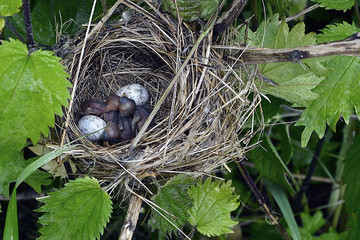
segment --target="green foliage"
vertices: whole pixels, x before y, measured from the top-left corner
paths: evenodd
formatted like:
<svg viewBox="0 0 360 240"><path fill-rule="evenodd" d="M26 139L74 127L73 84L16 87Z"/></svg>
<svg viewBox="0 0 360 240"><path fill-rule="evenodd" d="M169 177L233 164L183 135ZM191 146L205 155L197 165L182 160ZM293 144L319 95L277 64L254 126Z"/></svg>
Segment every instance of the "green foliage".
<svg viewBox="0 0 360 240"><path fill-rule="evenodd" d="M155 204L165 210L172 215L170 215L160 209L159 210L174 224L180 229L186 222L189 216L188 210L191 206L192 200L187 194L187 189L195 183L195 179L185 175L177 175L177 176L169 180L159 191L152 199ZM150 226L154 229L158 229L164 236L166 233L171 234L172 231L176 230L176 228L157 212L152 210L151 214L151 218L149 221Z"/></svg>
<svg viewBox="0 0 360 240"><path fill-rule="evenodd" d="M31 161L25 162L22 156L19 152L25 145L29 137L36 145L41 133L48 136L48 126L54 126L55 119L54 114L62 115L61 105L67 106L70 95L67 88L71 86L70 82L66 79L69 75L64 71L64 67L59 62L59 58L54 56L52 52L39 50L30 54L25 45L16 40L11 40L10 42L4 41L0 48L0 83L1 87L0 92L0 168L2 173L0 176L0 194L9 195L8 189L9 183L15 180L19 174ZM30 184L38 191L40 191L39 181L50 176L44 173L36 171L26 182Z"/></svg>
<svg viewBox="0 0 360 240"><path fill-rule="evenodd" d="M3 239L19 240L18 226L17 209L17 199L16 188L13 189L12 195L10 199L6 215L6 220L3 235Z"/></svg>
<svg viewBox="0 0 360 240"><path fill-rule="evenodd" d="M313 2L320 3L321 8L322 7L325 7L325 9L332 9L341 10L345 11L353 7L354 5L354 0L312 0Z"/></svg>
<svg viewBox="0 0 360 240"><path fill-rule="evenodd" d="M12 151L8 151L6 148L0 147L1 156L0 157L0 173L1 171L0 178L0 193L7 197L9 196L9 184L17 179L19 175L23 170L25 168L31 164L36 159L30 159L25 161L22 152ZM25 179L25 182L35 189L39 193L41 193L41 185L49 185L52 181L48 178L52 176L50 174L39 170L35 170L32 174Z"/></svg>
<svg viewBox="0 0 360 240"><path fill-rule="evenodd" d="M320 96L316 99L312 101L302 114L300 119L296 124L296 126L305 126L301 139L302 146L305 147L307 144L313 131L315 131L321 139L325 134L326 124L328 124L331 129L335 131L336 124L341 114L347 124L352 114L354 107L358 115L360 116L359 108L360 104L360 88L359 84L360 78L360 60L358 57L342 56L336 56L329 61L325 66L333 70L313 91Z"/></svg>
<svg viewBox="0 0 360 240"><path fill-rule="evenodd" d="M321 59L308 59L301 62L305 65L303 66L297 63L272 63L259 65L259 68L262 74L278 84L280 86L273 86L267 83L263 83L262 92L278 97L301 106L307 106L308 102L317 98L317 94L312 92L311 90L316 87L329 72L326 68L320 64ZM283 21L280 26L278 16L276 13L274 16L261 24L257 30L255 35L254 42L256 46L268 48L287 48L310 45L316 43L315 33L305 34L305 23L299 23L293 27L290 32L287 22Z"/></svg>
<svg viewBox="0 0 360 240"><path fill-rule="evenodd" d="M80 0L58 1L36 0L31 2L31 15L33 27L34 38L37 43L52 45L56 42L56 31L61 30L63 35L76 33L77 31L81 29L81 25L88 22L93 2L94 1ZM25 27L23 19L22 12L14 15L7 20L19 31L22 36L25 36ZM102 8L99 0L97 3L94 15L96 17L102 14ZM5 28L4 33L5 38L15 37L9 29ZM110 4L115 1L112 0L107 2Z"/></svg>
<svg viewBox="0 0 360 240"><path fill-rule="evenodd" d="M331 228L330 227L329 232L323 233L319 236L314 236L314 235L325 223L325 219L324 219L321 211L318 211L312 216L307 213L302 212L300 215L303 223L303 227L300 228L300 232L303 240L345 240L347 237L347 232L344 232L340 234L335 232L335 230Z"/></svg>
<svg viewBox="0 0 360 240"><path fill-rule="evenodd" d="M176 6L175 1L171 0L164 0L160 1L162 2L164 9L170 13L176 18L177 18L177 9L178 8L179 13L183 20L189 22L194 21L200 18L201 19L209 19L214 12L216 11L218 6L219 0L177 0L176 2L177 4L177 8Z"/></svg>
<svg viewBox="0 0 360 240"><path fill-rule="evenodd" d="M327 42L334 41L342 40L350 36L359 31L359 28L353 22L352 25L351 25L346 22L342 22L344 23L337 23L333 25L327 25L325 29L319 30L323 33L317 35L316 37L318 43L323 43Z"/></svg>
<svg viewBox="0 0 360 240"><path fill-rule="evenodd" d="M54 114L62 115L61 105L67 106L70 95L67 87L71 87L70 83L66 78L70 76L64 71L66 68L59 63L60 58L53 56L53 52L38 50L30 54L25 45L16 40L11 40L10 42L4 41L0 48L0 64L2 67L0 70L0 83L2 87L0 90L0 124L1 128L0 135L0 145L6 145L20 150L24 145L28 137L36 144L41 134L48 136L48 126L54 126L55 119Z"/></svg>
<svg viewBox="0 0 360 240"><path fill-rule="evenodd" d="M112 203L108 194L102 190L97 180L93 178L86 177L70 181L61 189L49 194L49 196L38 200L46 204L37 210L46 213L38 219L43 226L40 230L41 235L38 239L40 240L45 239L49 240L54 239L72 240L75 239L100 239L100 234L103 234L103 230L110 218L112 210Z"/></svg>
<svg viewBox="0 0 360 240"><path fill-rule="evenodd" d="M291 194L295 192L285 176L286 173L291 176L290 172L286 166L287 163L282 160L275 147L268 136L264 136L262 139L261 146L256 148L249 152L249 159L254 163L256 168L262 176L272 182L286 187ZM287 145L291 143L285 143L285 141L289 141L288 136L284 140L283 144ZM284 149L284 155L288 156L292 152L285 153L286 151Z"/></svg>
<svg viewBox="0 0 360 240"><path fill-rule="evenodd" d="M2 0L0 4L0 16L3 17L10 16L20 11L19 9L22 5L22 1L20 0Z"/></svg>
<svg viewBox="0 0 360 240"><path fill-rule="evenodd" d="M294 240L301 240L299 229L295 220L295 218L292 210L286 195L279 185L275 185L271 183L267 182L266 185L269 190L274 198L280 209L290 230L291 235Z"/></svg>
<svg viewBox="0 0 360 240"><path fill-rule="evenodd" d="M234 189L231 185L231 181L224 182L222 181L214 181L213 183L209 177L204 183L191 186L187 192L190 197L194 199L193 206L189 209L190 216L188 220L193 226L196 226L199 232L207 236L219 236L219 235L232 232L230 228L238 223L230 219L230 212L236 210L239 205L238 200L239 196L233 195Z"/></svg>
<svg viewBox="0 0 360 240"><path fill-rule="evenodd" d="M360 203L359 205L360 199L360 180L359 176L360 168L360 136L358 135L355 139L353 144L350 149L346 157L345 161L345 165L343 179L343 183L346 184L345 201L346 212L348 213L348 221L347 225L349 226L349 239L352 240L358 239L358 236L360 236Z"/></svg>

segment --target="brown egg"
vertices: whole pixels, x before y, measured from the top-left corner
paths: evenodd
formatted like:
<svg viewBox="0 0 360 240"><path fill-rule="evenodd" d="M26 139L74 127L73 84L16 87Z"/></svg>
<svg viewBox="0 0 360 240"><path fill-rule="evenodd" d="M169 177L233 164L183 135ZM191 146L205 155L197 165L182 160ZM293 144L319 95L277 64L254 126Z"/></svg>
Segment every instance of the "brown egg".
<svg viewBox="0 0 360 240"><path fill-rule="evenodd" d="M120 130L121 141L124 141L129 140L135 137L135 135L132 129L132 119L128 117L120 117L119 115L119 121L118 123Z"/></svg>
<svg viewBox="0 0 360 240"><path fill-rule="evenodd" d="M117 111L119 109L120 103L120 97L116 95L113 95L109 96L106 100L106 110L109 111Z"/></svg>
<svg viewBox="0 0 360 240"><path fill-rule="evenodd" d="M132 128L136 130L134 131L140 131L150 114L151 113L150 109L147 106L143 105L139 105L141 106L136 106L132 123ZM155 126L154 122L152 121L148 127L147 130L148 130Z"/></svg>
<svg viewBox="0 0 360 240"><path fill-rule="evenodd" d="M111 144L119 143L121 140L121 132L119 127L116 123L112 122L110 122L105 128L103 133L102 134L102 140Z"/></svg>
<svg viewBox="0 0 360 240"><path fill-rule="evenodd" d="M131 116L134 112L135 108L135 101L126 97L120 97L120 103L119 108L120 116L123 117L127 117Z"/></svg>
<svg viewBox="0 0 360 240"><path fill-rule="evenodd" d="M102 119L107 123L113 122L116 123L118 122L119 112L117 111L108 111L110 112L103 113L101 116Z"/></svg>
<svg viewBox="0 0 360 240"><path fill-rule="evenodd" d="M98 116L107 111L105 103L103 101L95 99L90 99L83 102L80 107L80 114L83 115L94 115Z"/></svg>

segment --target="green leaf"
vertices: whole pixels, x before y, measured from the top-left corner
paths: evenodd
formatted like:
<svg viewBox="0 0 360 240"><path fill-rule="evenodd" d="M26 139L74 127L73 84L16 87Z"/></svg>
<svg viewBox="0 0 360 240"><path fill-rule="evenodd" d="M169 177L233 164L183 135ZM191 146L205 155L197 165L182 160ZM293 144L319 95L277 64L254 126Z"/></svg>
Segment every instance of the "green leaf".
<svg viewBox="0 0 360 240"><path fill-rule="evenodd" d="M204 183L191 186L187 193L190 197L194 199L193 207L189 209L190 216L188 220L193 226L196 226L199 232L207 236L218 236L227 233L232 233L231 227L232 227L238 223L232 220L231 221L230 212L236 210L239 205L239 195L233 195L234 189L231 185L231 181L226 182L220 181L214 181L213 183L209 177Z"/></svg>
<svg viewBox="0 0 360 240"><path fill-rule="evenodd" d="M0 15L1 17L5 17L13 15L13 14L18 12L21 10L19 9L22 5L22 1L20 0L2 0L0 3Z"/></svg>
<svg viewBox="0 0 360 240"><path fill-rule="evenodd" d="M321 85L317 86L313 91L319 95L319 98L312 101L302 114L300 119L295 126L305 126L301 139L302 146L305 147L307 144L313 131L317 133L320 139L324 136L326 125L327 124L335 131L336 124L341 114L342 114L346 123L348 123L354 108L359 116L360 98L360 87L359 83L360 79L360 60L358 57L342 56L336 56L329 61L325 66L334 70L322 81Z"/></svg>
<svg viewBox="0 0 360 240"><path fill-rule="evenodd" d="M321 8L322 7L325 7L325 9L330 9L343 10L344 12L349 9L351 9L354 5L354 0L312 0L313 2L320 3Z"/></svg>
<svg viewBox="0 0 360 240"><path fill-rule="evenodd" d="M108 194L102 190L97 180L93 178L86 177L70 181L65 185L65 187L49 194L49 197L43 198L38 200L46 204L36 211L45 212L45 214L39 218L39 222L44 226L38 231L42 234L38 239L55 240L60 239L64 240L83 239L100 239L100 234L103 234L104 228L109 221L112 210L112 203Z"/></svg>
<svg viewBox="0 0 360 240"><path fill-rule="evenodd" d="M249 153L249 158L255 165L255 167L263 177L274 183L285 186L291 195L295 193L292 187L285 176L286 172L290 176L292 175L280 157L270 139L267 135L262 139L261 146L263 147L259 147L252 149Z"/></svg>
<svg viewBox="0 0 360 240"><path fill-rule="evenodd" d="M318 211L312 216L307 213L303 212L300 215L303 223L303 227L300 229L302 233L303 236L307 235L307 232L310 236L316 233L325 223L325 221L324 219L321 211Z"/></svg>
<svg viewBox="0 0 360 240"><path fill-rule="evenodd" d="M309 101L316 99L318 95L310 90L316 87L329 72L320 62L325 60L323 59L307 59L302 61L303 65L296 63L272 63L259 65L259 69L264 76L280 85L278 86L273 86L267 83L263 83L261 90L265 93L281 98L292 103L295 103L300 106L307 106ZM310 33L305 35L305 23L299 23L293 27L290 32L286 21L282 21L281 25L279 26L278 14L275 14L274 16L261 24L257 30L254 42L256 46L268 48L289 48L293 47L311 45L316 43L315 33Z"/></svg>
<svg viewBox="0 0 360 240"><path fill-rule="evenodd" d="M343 176L343 183L346 184L345 201L346 202L345 207L346 211L348 214L348 221L347 225L349 228L349 239L352 240L358 239L358 236L360 236L360 183L359 172L360 174L360 134L355 139L353 144L350 149L344 161L345 165Z"/></svg>
<svg viewBox="0 0 360 240"><path fill-rule="evenodd" d="M350 36L359 31L359 28L355 25L354 21L351 25L344 21L343 23L336 23L333 25L327 25L325 29L319 30L323 33L317 35L317 42L319 43L323 43L327 42L334 41L342 40Z"/></svg>
<svg viewBox="0 0 360 240"><path fill-rule="evenodd" d="M80 30L83 24L88 22L93 2L94 1L82 0L54 1L41 0L31 0L31 14L34 38L37 43L48 45L53 45L56 41L56 35L61 31L62 36L70 34L71 35ZM22 12L21 12L8 18L9 22L19 31L21 35L25 37L25 29ZM102 7L100 1L97 2L94 14L94 19L99 18L102 13ZM5 38L16 37L8 28L5 28L4 33ZM115 1L113 0L107 1L109 6Z"/></svg>
<svg viewBox="0 0 360 240"><path fill-rule="evenodd" d="M296 222L291 208L288 200L284 192L281 188L280 186L267 182L266 185L269 190L274 198L280 209L285 219L285 220L289 227L291 235L294 240L300 240L302 239Z"/></svg>
<svg viewBox="0 0 360 240"><path fill-rule="evenodd" d="M314 236L315 233L325 224L325 220L321 211L316 211L314 215L312 216L307 213L304 212L300 214L303 223L303 227L299 228L302 238L305 240L345 240L347 237L347 232L340 233L340 234L336 232L333 228L330 228L328 232L324 232L319 236Z"/></svg>
<svg viewBox="0 0 360 240"><path fill-rule="evenodd" d="M179 13L183 20L189 22L194 21L200 18L208 20L211 16L217 9L219 2L219 0L176 0L178 1L170 0L163 0L160 2L162 2L164 9L165 10L169 12L173 15L173 17L177 18L177 8L179 11Z"/></svg>
<svg viewBox="0 0 360 240"><path fill-rule="evenodd" d="M152 197L153 202L160 207L165 210L169 213L173 215L172 216L164 212L159 209L169 220L179 228L183 227L189 216L188 210L191 206L192 200L187 194L187 189L196 182L195 179L185 175L177 175L177 176L169 180L159 191L156 195ZM152 210L151 214L151 218L149 221L150 226L154 229L158 229L162 234L171 234L172 231L176 230L176 228L157 212Z"/></svg>
<svg viewBox="0 0 360 240"><path fill-rule="evenodd" d="M54 114L62 116L62 110L61 106L67 106L70 95L67 88L72 86L66 78L70 76L64 71L65 67L59 63L60 58L53 56L53 52L39 50L30 54L24 44L16 40L11 40L10 42L4 41L0 48L0 85L2 86L0 90L0 145L6 145L21 150L29 137L35 145L39 139L41 134L48 136L48 126L54 126L55 118Z"/></svg>
<svg viewBox="0 0 360 240"><path fill-rule="evenodd" d="M34 159L24 160L23 153L18 151L19 150L9 148L5 146L1 146L0 149L1 154L0 155L0 193L7 197L9 196L9 184L17 179L20 173L29 165L33 163ZM48 173L39 170L35 170L32 174L25 179L25 183L26 182L38 192L41 193L41 189L40 185L47 185L53 182L49 179L52 175Z"/></svg>
<svg viewBox="0 0 360 240"><path fill-rule="evenodd" d="M4 231L3 235L3 239L19 240L18 233L18 226L17 207L16 188L14 188L10 199L9 205L8 205L6 217Z"/></svg>

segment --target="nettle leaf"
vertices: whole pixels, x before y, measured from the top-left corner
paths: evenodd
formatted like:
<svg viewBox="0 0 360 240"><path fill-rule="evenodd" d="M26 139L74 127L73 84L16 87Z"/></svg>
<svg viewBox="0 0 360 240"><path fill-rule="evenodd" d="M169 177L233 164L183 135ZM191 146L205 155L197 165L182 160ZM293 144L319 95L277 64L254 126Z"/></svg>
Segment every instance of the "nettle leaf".
<svg viewBox="0 0 360 240"><path fill-rule="evenodd" d="M325 7L325 9L330 9L343 10L344 12L349 9L351 9L354 5L354 0L312 0L313 2L320 3L321 8L322 7Z"/></svg>
<svg viewBox="0 0 360 240"><path fill-rule="evenodd" d="M320 85L313 90L320 97L312 101L302 114L301 117L295 126L305 126L301 139L302 146L305 147L307 144L313 131L317 133L320 139L324 136L327 123L334 132L336 125L341 113L346 123L348 123L354 108L360 117L359 106L360 108L360 75L360 60L358 57L342 56L336 56L325 65L325 66L334 70L326 77Z"/></svg>
<svg viewBox="0 0 360 240"><path fill-rule="evenodd" d="M296 104L299 106L307 106L309 101L316 99L319 96L311 91L324 79L324 77L330 73L320 62L326 60L325 59L310 59L302 60L302 65L298 63L272 63L259 65L260 72L265 76L280 85L278 86L273 86L264 82L261 89L263 93L270 94ZM286 21L282 21L281 25L279 26L278 14L275 14L274 16L261 24L256 32L256 36L254 42L256 46L267 48L289 48L293 47L311 45L316 43L315 33L310 33L305 35L305 23L299 23L293 27L290 32Z"/></svg>
<svg viewBox="0 0 360 240"><path fill-rule="evenodd" d="M33 0L31 3L31 16L33 27L34 40L38 43L49 45L53 45L56 41L56 35L60 29L62 35L73 34L80 30L83 24L88 22L93 1L83 0L52 1L44 0ZM21 12L8 18L8 20L19 32L25 38L25 29L22 12ZM102 7L100 1L97 2L94 14L94 18L99 18L102 13ZM11 37L13 38L17 37L7 28L4 29L4 37L7 38ZM113 0L108 0L107 2L110 7L115 1Z"/></svg>
<svg viewBox="0 0 360 240"><path fill-rule="evenodd" d="M346 202L345 207L348 214L348 222L347 224L349 228L349 239L357 239L360 234L360 181L359 175L360 169L360 134L355 139L344 161L345 165L343 176L343 183L346 184L345 201Z"/></svg>
<svg viewBox="0 0 360 240"><path fill-rule="evenodd" d="M238 223L230 218L230 213L235 210L236 210L239 205L238 201L239 197L238 195L234 195L234 189L231 185L231 181L224 182L222 181L214 181L213 183L209 177L204 183L191 186L187 192L190 197L194 199L193 206L189 209L190 216L188 220L192 225L196 227L199 232L207 236L217 236L228 233L232 233L231 228Z"/></svg>
<svg viewBox="0 0 360 240"><path fill-rule="evenodd" d="M301 213L300 215L303 223L303 227L299 228L301 235L303 239L326 240L332 239L333 240L343 240L347 239L347 232L339 233L338 233L332 228L329 229L328 232L323 233L319 236L312 236L325 224L325 220L321 211L316 211L314 215L312 216L307 213Z"/></svg>
<svg viewBox="0 0 360 240"><path fill-rule="evenodd" d="M22 152L20 152L16 149L12 149L5 146L1 146L0 149L1 156L0 157L0 194L2 194L6 197L9 197L9 186L11 182L16 182L17 178L22 171L26 167L36 160L35 158L27 160L25 160ZM30 176L25 179L25 182L31 186L35 190L39 193L41 193L41 185L48 185L53 181L49 178L53 176L48 173L39 170L35 170Z"/></svg>
<svg viewBox="0 0 360 240"><path fill-rule="evenodd" d="M61 239L65 240L82 239L100 239L100 234L103 234L104 228L109 221L112 211L112 203L110 197L106 192L102 190L97 180L93 178L86 177L70 181L65 185L65 187L49 194L49 197L40 199L38 200L46 204L36 211L45 212L45 214L39 218L39 222L44 226L38 231L42 234L38 239L54 240Z"/></svg>
<svg viewBox="0 0 360 240"><path fill-rule="evenodd" d="M158 210L164 215L174 224L180 229L186 222L189 216L188 210L191 206L192 200L187 194L187 189L197 181L193 178L185 175L177 175L177 176L169 180L159 191L156 195L152 197L153 202L160 207L165 210L173 216L168 214L160 209ZM158 213L152 209L151 213L151 217L149 221L150 226L154 229L158 229L163 235L168 234L177 229Z"/></svg>
<svg viewBox="0 0 360 240"><path fill-rule="evenodd" d="M20 9L19 9L22 5L22 1L20 0L2 0L0 3L0 16L3 17L10 16L20 11Z"/></svg>
<svg viewBox="0 0 360 240"><path fill-rule="evenodd" d="M194 21L200 18L203 19L209 19L211 16L217 9L219 2L219 0L176 0L178 1L170 0L163 0L161 1L165 10L173 15L173 17L177 18L177 8L178 10L180 15L184 21L188 21L189 22Z"/></svg>
<svg viewBox="0 0 360 240"><path fill-rule="evenodd" d="M15 40L10 40L10 42L4 41L0 48L0 84L2 87L0 89L0 144L22 149L27 139L30 138L35 145L39 139L41 134L48 136L48 126L54 126L55 118L54 114L62 116L62 111L61 106L67 106L70 95L67 88L72 86L66 78L70 76L64 71L65 67L59 63L60 58L53 56L53 52L38 50L30 54L26 46L19 41Z"/></svg>
<svg viewBox="0 0 360 240"><path fill-rule="evenodd" d="M323 33L317 35L317 42L319 43L323 43L331 41L335 41L342 40L350 36L359 31L359 28L355 25L354 21L351 26L350 24L344 21L343 23L335 23L335 25L327 25L325 29L319 30Z"/></svg>

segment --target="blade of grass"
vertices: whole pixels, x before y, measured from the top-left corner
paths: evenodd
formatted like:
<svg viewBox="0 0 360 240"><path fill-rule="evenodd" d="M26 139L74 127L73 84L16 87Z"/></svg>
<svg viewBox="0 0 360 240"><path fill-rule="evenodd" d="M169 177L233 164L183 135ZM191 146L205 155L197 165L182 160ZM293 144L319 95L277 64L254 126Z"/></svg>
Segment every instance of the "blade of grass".
<svg viewBox="0 0 360 240"><path fill-rule="evenodd" d="M266 183L267 189L268 189L274 198L280 209L289 227L291 235L294 240L300 240L302 239L293 213L285 193L284 192L280 186L272 184L273 183L267 182Z"/></svg>
<svg viewBox="0 0 360 240"><path fill-rule="evenodd" d="M70 150L74 148L79 145L65 145L41 157L35 161L23 170L19 175L12 193L7 211L5 222L5 226L4 230L3 239L18 240L18 229L17 208L16 193L16 189L29 175L42 166L53 159L57 157L63 153Z"/></svg>
<svg viewBox="0 0 360 240"><path fill-rule="evenodd" d="M19 239L18 234L18 226L17 209L16 192L16 188L14 188L10 198L9 204L7 210L5 225L4 229L3 238L4 239L18 240Z"/></svg>
<svg viewBox="0 0 360 240"><path fill-rule="evenodd" d="M41 157L25 168L20 174L17 179L15 187L16 189L20 184L22 182L32 173L37 169L39 168L48 162L57 157L63 153L70 150L74 148L79 145L65 145Z"/></svg>

